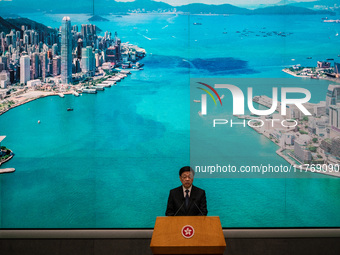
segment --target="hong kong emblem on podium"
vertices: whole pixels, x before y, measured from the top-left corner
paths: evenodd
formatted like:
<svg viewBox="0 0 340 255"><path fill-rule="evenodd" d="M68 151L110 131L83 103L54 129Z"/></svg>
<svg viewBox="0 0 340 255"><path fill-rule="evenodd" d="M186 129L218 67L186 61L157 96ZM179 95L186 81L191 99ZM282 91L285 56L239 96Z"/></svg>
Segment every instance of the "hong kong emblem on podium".
<svg viewBox="0 0 340 255"><path fill-rule="evenodd" d="M194 228L192 226L188 225L187 225L183 227L181 231L181 232L183 236L183 237L188 238L192 238L194 234Z"/></svg>

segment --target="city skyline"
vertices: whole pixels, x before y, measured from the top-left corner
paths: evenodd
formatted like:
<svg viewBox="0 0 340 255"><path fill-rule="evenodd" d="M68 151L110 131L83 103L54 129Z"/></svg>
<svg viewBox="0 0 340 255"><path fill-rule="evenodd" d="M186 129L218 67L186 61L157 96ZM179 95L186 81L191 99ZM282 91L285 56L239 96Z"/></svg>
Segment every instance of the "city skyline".
<svg viewBox="0 0 340 255"><path fill-rule="evenodd" d="M18 26L17 31L13 28L7 35L4 31L0 31L0 84L1 90L0 98L4 99L7 93L11 92L12 86L18 85L37 88L41 88L49 90L59 89L64 91L63 85L71 85L78 84L85 80L86 81L95 75L100 76L105 75L105 71L110 73L114 67L130 68L133 66L137 69L139 65L137 61L144 56L143 50L137 46L126 44L121 44L116 31L113 37L111 32L106 31L103 36L97 35L97 30L96 25L88 24L82 24L79 30L78 25L71 26L71 18L68 16L64 16L59 27L60 28L45 30L44 25L34 28L24 25Z"/></svg>

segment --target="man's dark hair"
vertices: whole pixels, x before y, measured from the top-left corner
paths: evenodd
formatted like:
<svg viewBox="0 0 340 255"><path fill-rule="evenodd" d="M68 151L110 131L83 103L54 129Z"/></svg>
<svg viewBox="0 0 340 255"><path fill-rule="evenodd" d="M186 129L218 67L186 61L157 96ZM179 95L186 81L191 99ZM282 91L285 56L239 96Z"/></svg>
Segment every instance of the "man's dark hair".
<svg viewBox="0 0 340 255"><path fill-rule="evenodd" d="M181 168L179 172L179 176L183 175L182 174L182 173L187 172L191 172L194 176L194 170L189 166L185 166Z"/></svg>

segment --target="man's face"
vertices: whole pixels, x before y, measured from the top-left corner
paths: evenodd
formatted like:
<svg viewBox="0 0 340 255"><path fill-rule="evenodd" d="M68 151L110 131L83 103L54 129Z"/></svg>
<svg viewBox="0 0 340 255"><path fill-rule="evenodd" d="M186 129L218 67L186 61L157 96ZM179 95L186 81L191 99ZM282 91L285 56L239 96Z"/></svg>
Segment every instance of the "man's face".
<svg viewBox="0 0 340 255"><path fill-rule="evenodd" d="M186 171L185 173L184 171L180 177L180 180L182 184L186 189L190 188L193 182L193 175L190 171Z"/></svg>

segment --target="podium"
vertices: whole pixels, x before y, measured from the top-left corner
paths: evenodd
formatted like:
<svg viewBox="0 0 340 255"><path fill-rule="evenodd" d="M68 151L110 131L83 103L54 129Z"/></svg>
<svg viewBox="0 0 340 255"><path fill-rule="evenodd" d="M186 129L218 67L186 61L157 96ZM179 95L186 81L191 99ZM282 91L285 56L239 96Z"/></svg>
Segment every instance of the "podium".
<svg viewBox="0 0 340 255"><path fill-rule="evenodd" d="M171 216L167 217L157 217L156 220L150 247L154 255L163 254L223 254L226 247L226 244L221 225L219 217L211 216Z"/></svg>

